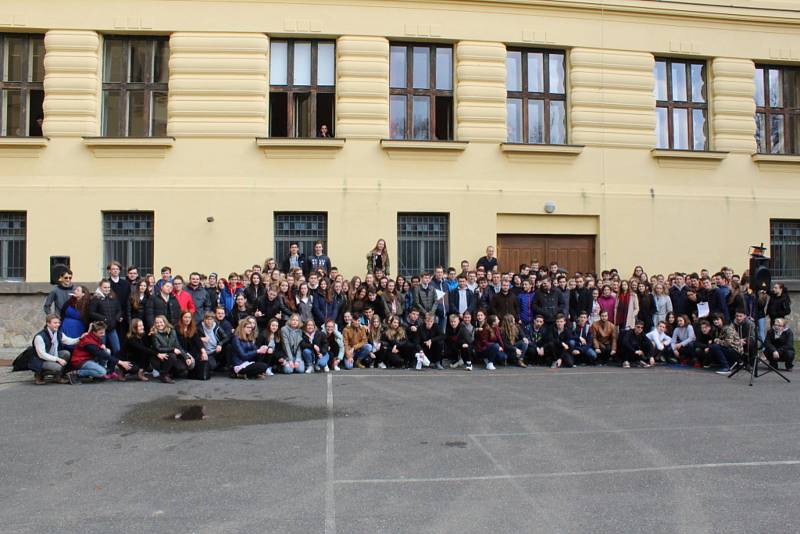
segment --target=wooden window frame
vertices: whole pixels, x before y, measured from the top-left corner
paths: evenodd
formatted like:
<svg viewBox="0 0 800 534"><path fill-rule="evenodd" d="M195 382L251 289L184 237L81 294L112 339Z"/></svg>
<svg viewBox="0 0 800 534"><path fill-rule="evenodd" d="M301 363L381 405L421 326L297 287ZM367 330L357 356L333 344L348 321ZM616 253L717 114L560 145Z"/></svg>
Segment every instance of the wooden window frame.
<svg viewBox="0 0 800 534"><path fill-rule="evenodd" d="M708 61L661 57L655 57L655 63L662 62L666 63L667 100L656 100L656 108L667 109L668 146L661 149L668 150L675 150L674 143L673 109L687 109L687 141L688 151L701 152L706 152L710 150L710 138L708 126L710 121L708 103ZM684 63L687 72L686 79L687 101L673 101L672 68L672 63ZM693 110L703 110L705 114L705 147L701 150L694 149ZM704 103L692 101L691 65L700 65L703 69L703 86L702 91Z"/></svg>
<svg viewBox="0 0 800 534"><path fill-rule="evenodd" d="M301 139L306 138L317 138L317 97L318 93L329 94L334 94L333 123L335 121L336 63L336 40L291 38L292 39L274 39L270 41L270 47L275 43L287 43L287 83L283 85L274 85L270 84L269 89L270 93L277 92L287 94L287 138ZM298 137L294 131L294 106L293 97L297 94L310 94L309 121L313 126L315 135L307 137ZM310 85L294 85L294 45L298 43L311 43L311 76ZM328 86L318 86L318 44L334 44L334 85ZM330 137L335 137L335 124L329 124L328 129ZM271 138L273 132L269 131L269 135Z"/></svg>
<svg viewBox="0 0 800 534"><path fill-rule="evenodd" d="M507 101L513 99L522 101L522 143L507 142L514 144L551 144L550 118L551 101L564 101L565 119L564 127L565 135L564 143L554 143L560 145L569 143L569 134L568 123L566 119L567 109L567 55L566 50L508 47L506 57L511 52L521 52L521 91L507 91ZM532 143L528 141L528 126L529 122L528 109L529 100L544 101L544 143ZM528 53L543 53L543 92L534 92L528 91ZM554 93L550 91L550 83L549 62L550 54L559 54L563 56L564 66L564 93Z"/></svg>
<svg viewBox="0 0 800 534"><path fill-rule="evenodd" d="M0 126L4 119L4 110L2 94L3 90L17 90L21 92L20 124L25 125L25 133L20 136L7 133L2 137L30 137L30 124L29 117L30 91L40 91L44 92L43 80L38 82L32 81L27 81L30 74L32 65L29 60L31 56L31 42L33 38L44 39L44 35L39 34L0 33ZM24 47L26 60L22 63L22 79L25 81L4 81L2 73L5 71L5 40L8 38L23 38L25 43Z"/></svg>
<svg viewBox="0 0 800 534"><path fill-rule="evenodd" d="M795 121L800 121L800 102L794 107L788 106L786 102L792 88L786 75L786 71L800 71L800 66L756 64L756 71L762 70L764 89L764 106L759 106L756 101L756 117L760 114L765 115L764 132L766 152L759 152L758 142L756 148L758 154L773 154L800 155L795 149L795 139L794 133L790 127L790 117L794 117ZM769 102L769 70L779 70L781 74L781 82L783 94L783 105L779 107L770 107ZM777 115L784 116L784 151L779 153L772 153L771 124L771 117Z"/></svg>
<svg viewBox="0 0 800 534"><path fill-rule="evenodd" d="M151 62L145 70L145 82L139 82L112 82L102 81L103 100L102 105L102 137L137 137L130 135L129 106L130 92L144 91L144 115L148 125L146 137L153 137L153 124L152 103L154 93L168 93L169 82L153 82L156 57L156 43L164 41L169 50L169 36L108 35L103 38L103 72L102 76L105 77L105 66L107 61L106 44L113 41L121 41L123 45L122 62L127 79L130 75L130 41L146 41L151 43L152 50L149 58ZM122 94L119 105L118 112L119 116L118 129L123 134L120 136L113 136L107 135L107 125L105 113L105 99L106 91Z"/></svg>
<svg viewBox="0 0 800 534"><path fill-rule="evenodd" d="M429 97L429 133L428 140L451 141L455 139L455 118L453 122L453 135L448 139L436 139L436 97L451 97L451 105L454 109L454 89L444 90L436 89L436 50L439 48L451 50L451 86L455 87L455 51L453 45L423 42L390 42L390 77L391 75L391 47L405 47L406 73L405 79L406 83L404 88L392 88L390 82L390 107L391 105L391 96L405 96L405 134L402 139L398 138L395 140L426 140L413 138L413 97L418 96ZM413 48L429 48L429 89L414 89L413 84Z"/></svg>

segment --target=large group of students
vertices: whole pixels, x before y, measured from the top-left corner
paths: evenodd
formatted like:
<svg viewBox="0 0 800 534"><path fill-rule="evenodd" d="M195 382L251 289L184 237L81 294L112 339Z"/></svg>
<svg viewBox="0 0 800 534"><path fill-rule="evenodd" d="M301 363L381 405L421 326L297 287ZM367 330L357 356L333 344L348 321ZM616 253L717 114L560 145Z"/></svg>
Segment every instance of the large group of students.
<svg viewBox="0 0 800 534"><path fill-rule="evenodd" d="M168 384L184 377L205 380L216 374L259 379L278 374L326 372L357 368L472 369L475 364L493 372L497 366L547 366L553 369L609 365L650 368L659 365L690 366L725 374L742 358L763 358L792 371L795 341L785 318L790 314L790 297L782 283L754 292L749 286L747 273L741 276L728 269L648 276L638 265L628 277L613 269L599 273L565 272L556 262L521 264L516 272L501 272L492 245L474 266L465 259L458 269L439 266L418 276L390 276L390 262L385 240L380 239L366 255L366 276L343 277L318 242L308 257L292 242L287 256L226 276L193 272L186 278L163 266L159 278L113 261L94 291L72 283L72 272L64 267L44 304L46 324L20 358L34 374L35 384L52 382L74 384L95 380L157 379Z"/></svg>

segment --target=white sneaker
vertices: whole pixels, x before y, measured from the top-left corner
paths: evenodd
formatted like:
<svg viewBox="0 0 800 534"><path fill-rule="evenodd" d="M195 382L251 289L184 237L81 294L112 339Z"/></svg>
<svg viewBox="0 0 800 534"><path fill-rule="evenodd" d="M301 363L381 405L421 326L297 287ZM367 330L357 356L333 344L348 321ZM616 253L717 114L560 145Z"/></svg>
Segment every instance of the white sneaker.
<svg viewBox="0 0 800 534"><path fill-rule="evenodd" d="M342 370L340 368L338 365L338 364L336 364L333 366L333 370L337 372Z"/></svg>
<svg viewBox="0 0 800 534"><path fill-rule="evenodd" d="M455 362L450 365L451 368L454 369L464 366L464 363L462 359L459 359L459 360Z"/></svg>
<svg viewBox="0 0 800 534"><path fill-rule="evenodd" d="M486 370L494 371L496 369L493 363L489 362L486 365Z"/></svg>
<svg viewBox="0 0 800 534"><path fill-rule="evenodd" d="M324 373L328 373L329 372L329 368L327 365L323 367L322 370Z"/></svg>
<svg viewBox="0 0 800 534"><path fill-rule="evenodd" d="M425 367L429 367L431 362L430 361L424 353L422 353L422 362Z"/></svg>
<svg viewBox="0 0 800 534"><path fill-rule="evenodd" d="M160 372L158 370L154 369L153 369L151 374L153 378L157 378L160 376Z"/></svg>
<svg viewBox="0 0 800 534"><path fill-rule="evenodd" d="M473 369L473 367L471 363L466 365L465 366L465 370L468 371L472 371Z"/></svg>
<svg viewBox="0 0 800 534"><path fill-rule="evenodd" d="M266 371L266 375L269 376L274 376L274 373L272 369L270 368L269 367Z"/></svg>
<svg viewBox="0 0 800 534"><path fill-rule="evenodd" d="M378 365L378 368L382 369L386 369L387 367L384 362L380 362Z"/></svg>
<svg viewBox="0 0 800 534"><path fill-rule="evenodd" d="M420 371L421 369L422 371L423 363L422 361L419 357L416 366L416 370Z"/></svg>
<svg viewBox="0 0 800 534"><path fill-rule="evenodd" d="M314 372L314 369L310 367L305 370L305 374L310 374Z"/></svg>

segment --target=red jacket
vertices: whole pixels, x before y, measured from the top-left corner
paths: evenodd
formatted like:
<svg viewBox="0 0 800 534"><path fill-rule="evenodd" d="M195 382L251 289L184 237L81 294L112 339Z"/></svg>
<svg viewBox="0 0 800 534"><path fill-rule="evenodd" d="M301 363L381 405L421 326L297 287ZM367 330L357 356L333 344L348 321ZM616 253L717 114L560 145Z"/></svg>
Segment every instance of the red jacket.
<svg viewBox="0 0 800 534"><path fill-rule="evenodd" d="M501 333L499 327L492 327L485 325L476 338L475 349L478 352L486 351L490 344L495 343L499 345L501 342Z"/></svg>
<svg viewBox="0 0 800 534"><path fill-rule="evenodd" d="M186 291L181 291L180 294L174 291L173 290L173 294L179 302L180 306L182 312L189 311L194 315L196 312L196 308L192 297L190 293Z"/></svg>
<svg viewBox="0 0 800 534"><path fill-rule="evenodd" d="M94 345L99 348L103 345L103 342L95 333L89 332L80 339L73 351L70 361L70 367L77 370L81 368L83 364L87 361L93 360L94 358L89 351L85 348L89 345Z"/></svg>

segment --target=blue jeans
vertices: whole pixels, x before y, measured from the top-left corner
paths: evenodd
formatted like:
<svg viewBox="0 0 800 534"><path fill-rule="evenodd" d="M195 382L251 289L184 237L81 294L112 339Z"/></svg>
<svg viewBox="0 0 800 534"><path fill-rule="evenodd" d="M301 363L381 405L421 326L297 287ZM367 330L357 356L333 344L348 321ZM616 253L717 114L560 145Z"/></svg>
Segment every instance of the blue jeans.
<svg viewBox="0 0 800 534"><path fill-rule="evenodd" d="M369 356L373 349L371 345L367 343L362 347L354 351L354 360L361 360L363 364L365 362L369 363Z"/></svg>
<svg viewBox="0 0 800 534"><path fill-rule="evenodd" d="M108 349L110 348L112 355L116 355L120 352L121 348L118 333L114 330L107 330L105 336L104 343Z"/></svg>
<svg viewBox="0 0 800 534"><path fill-rule="evenodd" d="M581 345L574 340L571 340L567 343L570 347L570 351L579 351L578 358L580 358L582 362L590 365L595 363L597 359L597 354L595 350L589 345Z"/></svg>
<svg viewBox="0 0 800 534"><path fill-rule="evenodd" d="M317 367L321 369L329 365L330 356L329 353L322 353L318 358L316 363Z"/></svg>
<svg viewBox="0 0 800 534"><path fill-rule="evenodd" d="M305 362L301 359L296 361L300 364L296 369L292 368L289 364L293 361L287 358L284 365L283 370L284 374L291 374L294 372L303 374L305 371Z"/></svg>
<svg viewBox="0 0 800 534"><path fill-rule="evenodd" d="M759 339L762 343L765 341L766 329L766 316L757 320L757 330Z"/></svg>
<svg viewBox="0 0 800 534"><path fill-rule="evenodd" d="M719 344L712 344L709 348L710 353L719 363L724 368L728 368L739 360L739 354L732 348L720 346Z"/></svg>
<svg viewBox="0 0 800 534"><path fill-rule="evenodd" d="M80 369L78 371L78 376L83 377L103 377L107 372L105 367L99 363L92 360L84 362Z"/></svg>
<svg viewBox="0 0 800 534"><path fill-rule="evenodd" d="M476 353L479 357L489 362L494 364L503 362L507 359L507 355L503 352L500 352L498 343L490 343L486 350Z"/></svg>
<svg viewBox="0 0 800 534"><path fill-rule="evenodd" d="M352 369L354 365L353 361L345 359L341 362L345 369L350 370Z"/></svg>
<svg viewBox="0 0 800 534"><path fill-rule="evenodd" d="M315 367L322 368L328 365L329 359L329 354L325 353L319 356L315 365L314 361L315 357L314 352L310 349L303 349L302 354L305 366L306 367Z"/></svg>

